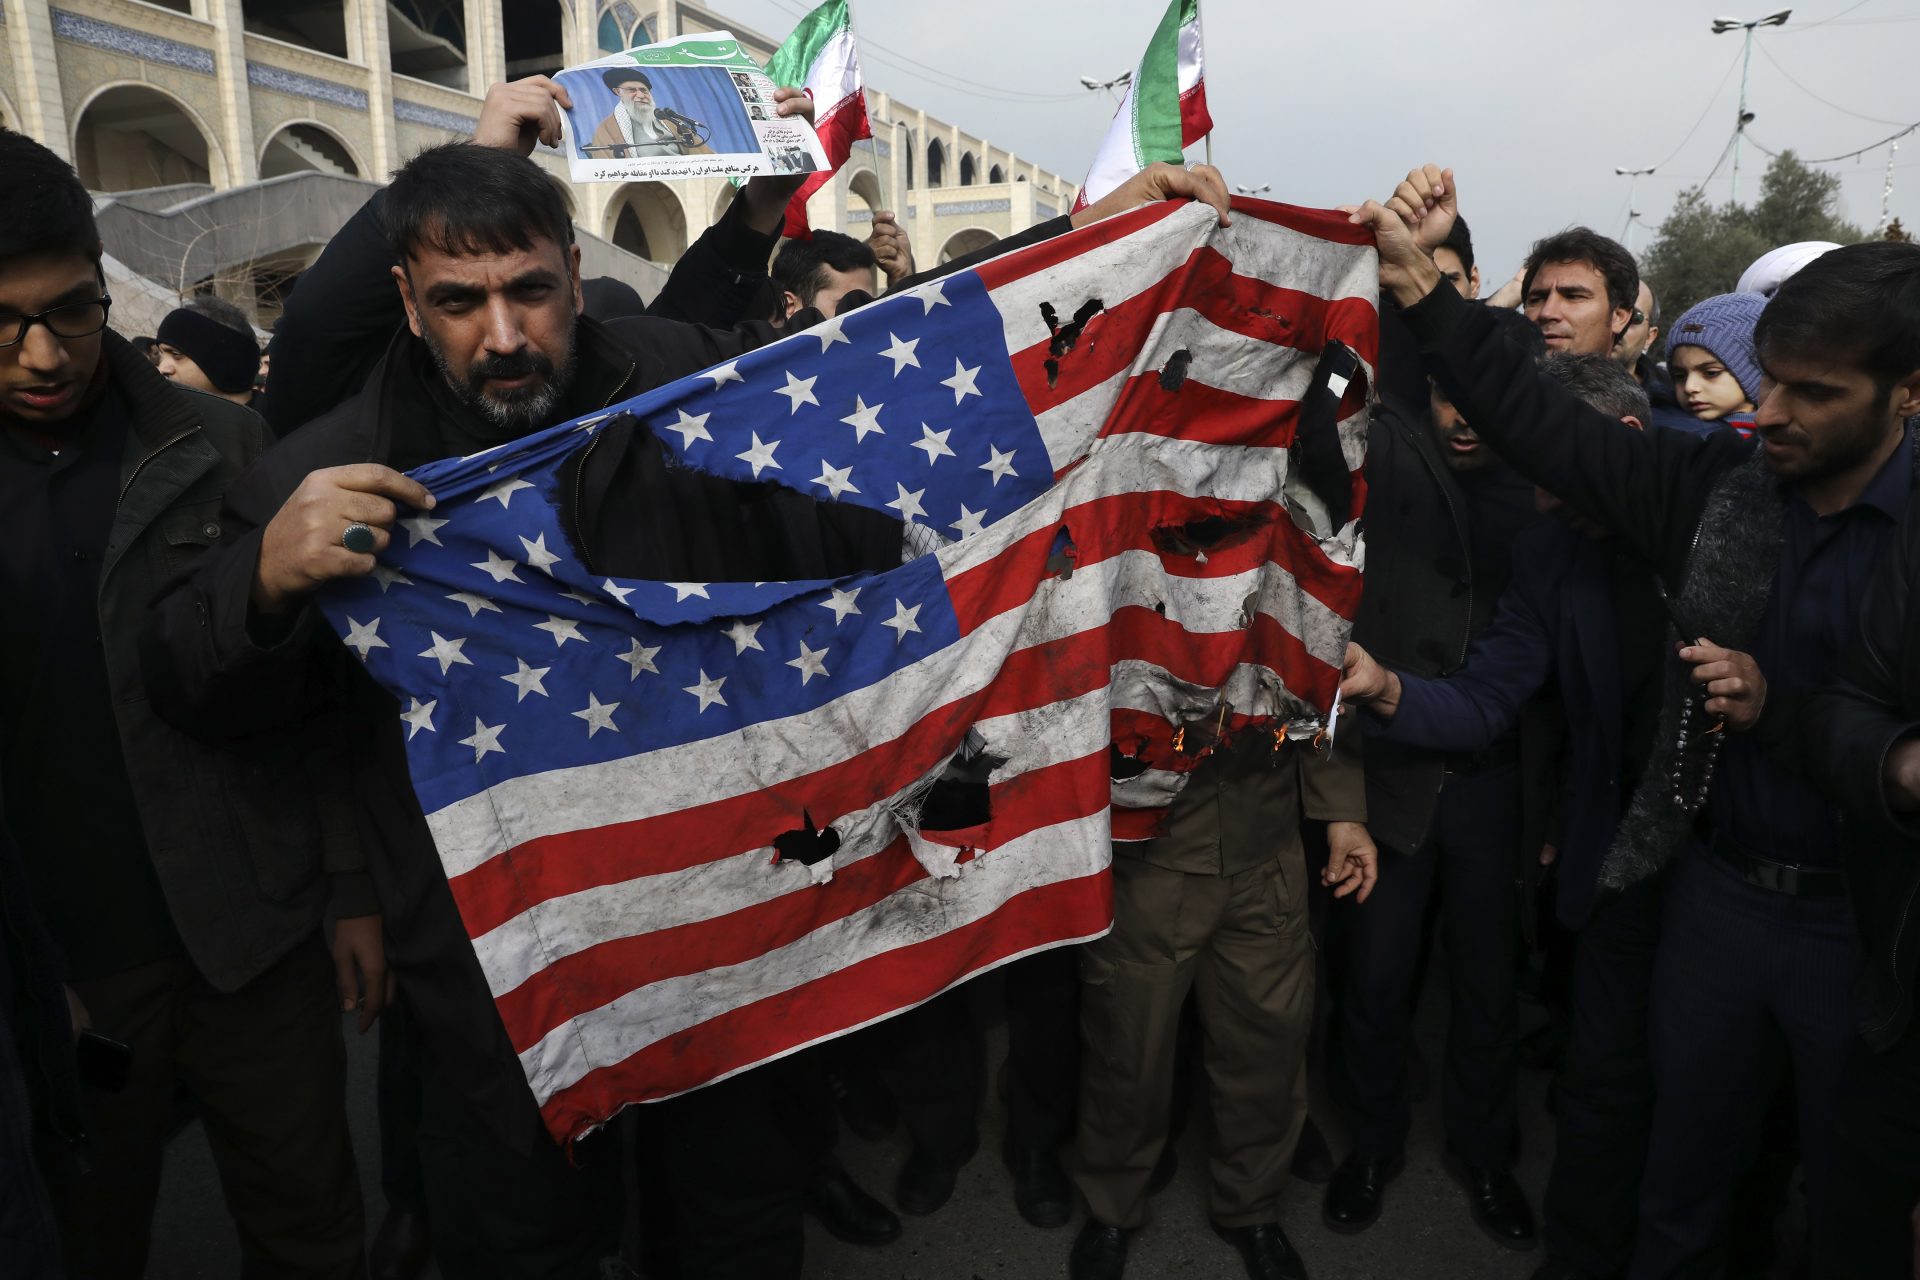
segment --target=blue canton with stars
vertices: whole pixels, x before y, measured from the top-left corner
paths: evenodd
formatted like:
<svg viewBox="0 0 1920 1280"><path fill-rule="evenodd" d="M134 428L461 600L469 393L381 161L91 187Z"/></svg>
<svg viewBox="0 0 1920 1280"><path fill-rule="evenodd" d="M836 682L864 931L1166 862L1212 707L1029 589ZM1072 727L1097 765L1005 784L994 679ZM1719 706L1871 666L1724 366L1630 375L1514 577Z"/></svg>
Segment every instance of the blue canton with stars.
<svg viewBox="0 0 1920 1280"><path fill-rule="evenodd" d="M344 642L399 701L414 785L429 813L515 777L607 761L737 732L748 725L802 714L898 671L957 641L958 629L938 559L926 555L887 572L826 583L666 583L592 576L572 555L554 498L561 464L600 431L629 429L624 414L643 420L691 466L732 478L770 480L826 500L860 503L955 537L979 531L1051 486L1051 468L1005 352L1000 317L976 277L964 274L866 307L853 315L587 417L468 458L441 460L411 473L437 497L435 509L401 519L374 575L330 586L319 603Z"/></svg>

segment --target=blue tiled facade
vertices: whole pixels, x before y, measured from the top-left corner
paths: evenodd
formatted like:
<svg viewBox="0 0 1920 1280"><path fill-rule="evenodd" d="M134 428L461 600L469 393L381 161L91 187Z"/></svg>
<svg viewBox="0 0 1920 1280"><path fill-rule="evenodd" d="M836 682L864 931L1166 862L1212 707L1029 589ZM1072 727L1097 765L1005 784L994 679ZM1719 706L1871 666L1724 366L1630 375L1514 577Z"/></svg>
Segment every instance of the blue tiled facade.
<svg viewBox="0 0 1920 1280"><path fill-rule="evenodd" d="M53 33L56 38L210 75L214 73L214 59L211 51L178 41L105 22L56 8L51 11Z"/></svg>

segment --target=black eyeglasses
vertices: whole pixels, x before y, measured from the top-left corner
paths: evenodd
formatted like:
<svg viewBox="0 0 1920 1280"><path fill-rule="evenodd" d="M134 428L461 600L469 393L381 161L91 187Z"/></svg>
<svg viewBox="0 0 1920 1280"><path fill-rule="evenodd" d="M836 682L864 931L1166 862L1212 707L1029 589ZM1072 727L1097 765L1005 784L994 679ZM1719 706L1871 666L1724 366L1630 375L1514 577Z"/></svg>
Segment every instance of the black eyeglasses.
<svg viewBox="0 0 1920 1280"><path fill-rule="evenodd" d="M100 332L107 326L111 300L110 295L103 293L98 299L66 304L36 314L17 316L0 315L0 349L22 342L33 325L42 323L55 337L72 339L87 337Z"/></svg>

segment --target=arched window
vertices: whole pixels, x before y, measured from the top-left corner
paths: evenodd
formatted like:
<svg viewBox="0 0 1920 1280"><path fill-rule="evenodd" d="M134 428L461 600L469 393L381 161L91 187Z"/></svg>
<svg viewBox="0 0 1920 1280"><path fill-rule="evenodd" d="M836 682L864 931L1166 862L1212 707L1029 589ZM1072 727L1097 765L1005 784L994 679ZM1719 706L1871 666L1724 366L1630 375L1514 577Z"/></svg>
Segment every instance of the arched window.
<svg viewBox="0 0 1920 1280"><path fill-rule="evenodd" d="M976 162L971 153L963 153L960 161L959 172L959 182L961 186L969 186L974 185L977 171Z"/></svg>
<svg viewBox="0 0 1920 1280"><path fill-rule="evenodd" d="M75 131L75 161L80 178L91 191L117 192L185 184L206 184L213 181L210 139L184 106L161 91L146 86L122 85L107 89L89 102L78 119Z"/></svg>
<svg viewBox="0 0 1920 1280"><path fill-rule="evenodd" d="M927 149L927 186L937 188L944 184L945 168L945 148L938 138L929 141Z"/></svg>
<svg viewBox="0 0 1920 1280"><path fill-rule="evenodd" d="M989 182L992 184L1001 184L1005 182L1004 170L996 164L990 167L989 174Z"/></svg>

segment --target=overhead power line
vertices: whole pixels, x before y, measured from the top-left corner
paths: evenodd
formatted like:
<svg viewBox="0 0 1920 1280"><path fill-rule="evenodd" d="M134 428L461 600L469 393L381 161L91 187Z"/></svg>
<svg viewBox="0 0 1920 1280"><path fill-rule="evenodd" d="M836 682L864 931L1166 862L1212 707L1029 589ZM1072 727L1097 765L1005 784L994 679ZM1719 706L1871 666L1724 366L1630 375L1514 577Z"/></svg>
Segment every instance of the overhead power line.
<svg viewBox="0 0 1920 1280"><path fill-rule="evenodd" d="M1837 112L1867 122L1888 125L1900 125L1902 121L1869 116L1850 110L1823 97L1801 82L1770 53L1762 44L1759 49L1763 56L1793 85L1808 97Z"/></svg>

